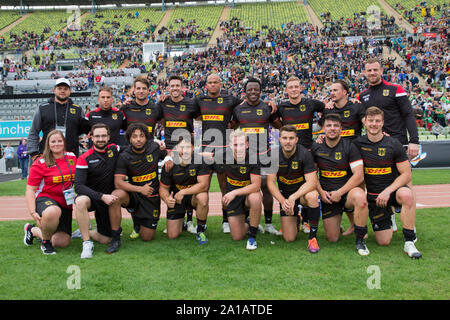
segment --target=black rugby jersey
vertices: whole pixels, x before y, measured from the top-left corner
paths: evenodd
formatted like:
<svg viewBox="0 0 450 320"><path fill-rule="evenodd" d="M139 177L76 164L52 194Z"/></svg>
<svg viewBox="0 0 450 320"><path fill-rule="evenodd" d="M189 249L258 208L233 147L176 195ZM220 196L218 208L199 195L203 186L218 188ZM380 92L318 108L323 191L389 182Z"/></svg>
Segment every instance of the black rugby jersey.
<svg viewBox="0 0 450 320"><path fill-rule="evenodd" d="M178 140L172 142L172 135L176 129L182 129L187 130L191 135L194 131L193 120L200 115L199 110L197 105L194 100L184 97L180 102L175 102L169 97L164 101L159 103L162 113L164 120L164 133L165 143L168 149L173 149L178 142Z"/></svg>
<svg viewBox="0 0 450 320"><path fill-rule="evenodd" d="M158 144L152 140L147 142L144 153L139 154L134 152L130 146L120 153L115 172L116 175L124 175L128 176L128 182L133 185L142 186L151 182L151 186L154 190L152 196L156 196L159 195L158 164L159 161L164 159L167 154L167 150L161 150Z"/></svg>
<svg viewBox="0 0 450 320"><path fill-rule="evenodd" d="M249 136L250 145L249 147L251 151L256 151L259 153L264 153L270 148L269 139L269 124L277 119L277 114L271 114L272 110L265 102L259 101L258 105L252 106L245 102L235 107L233 113L233 120L237 122L241 130ZM252 136L257 136L257 144L254 145Z"/></svg>
<svg viewBox="0 0 450 320"><path fill-rule="evenodd" d="M249 155L247 151L245 162L241 164L238 164L235 159L231 157L231 160L225 156L227 155L232 155L233 151L229 148L227 148L221 151L225 154L223 154L223 164L216 164L216 171L225 173L226 179L226 192L230 192L237 189L250 185L251 183L250 175L261 175L259 164L249 164Z"/></svg>
<svg viewBox="0 0 450 320"><path fill-rule="evenodd" d="M116 165L119 155L119 147L114 144L109 144L106 148L104 152L97 151L93 148L90 149L78 158L76 167L75 180L75 190L77 194L87 196L93 200L101 200L102 194L111 194L115 188L114 183L114 174Z"/></svg>
<svg viewBox="0 0 450 320"><path fill-rule="evenodd" d="M279 150L279 165L277 175L278 188L283 195L290 195L296 192L305 182L305 175L316 171L314 160L310 152L304 147L298 144L296 147L296 152L289 158L285 157L280 147Z"/></svg>
<svg viewBox="0 0 450 320"><path fill-rule="evenodd" d="M183 166L179 164L175 164L172 168L168 173L163 166L161 174L161 183L167 186L171 186L169 190L175 194L181 190L189 188L198 183L197 176L208 175L211 173L209 167L198 164L190 164L186 166Z"/></svg>
<svg viewBox="0 0 450 320"><path fill-rule="evenodd" d="M153 139L155 128L156 123L162 118L162 113L160 107L151 101L145 106L138 105L134 100L131 104L125 106L121 109L124 114L126 118L126 129L132 123L136 123L138 122L143 123L148 126L148 130L150 134L151 139Z"/></svg>
<svg viewBox="0 0 450 320"><path fill-rule="evenodd" d="M384 113L384 122L383 131L387 132L389 135L399 140L404 145L408 144L406 128L410 135L410 142L418 144L419 143L417 126L411 105L406 92L401 85L389 83L383 80L379 85L371 86L359 94L359 99L366 109L372 106L378 106Z"/></svg>
<svg viewBox="0 0 450 320"><path fill-rule="evenodd" d="M95 124L101 123L105 124L109 127L110 131L110 142L119 145L120 139L120 129L124 129L126 125L126 120L125 116L122 111L114 107L109 110L105 111L100 108L98 108L86 114L85 119L88 120L91 127Z"/></svg>
<svg viewBox="0 0 450 320"><path fill-rule="evenodd" d="M327 145L325 140L322 144L314 143L311 150L314 160L317 165L319 172L319 179L322 189L326 191L332 191L337 190L346 184L352 175L351 164L361 159L361 155L355 145L347 139L340 139L339 143L334 147L332 148Z"/></svg>
<svg viewBox="0 0 450 320"><path fill-rule="evenodd" d="M292 125L296 127L299 140L299 144L303 145L305 148L310 149L313 142L312 136L313 116L315 112L321 112L325 109L325 104L318 100L302 98L298 104L292 104L289 100L285 101L278 105L278 115L281 119L283 125Z"/></svg>
<svg viewBox="0 0 450 320"><path fill-rule="evenodd" d="M234 108L242 102L242 100L231 95L220 95L220 97L213 98L207 95L194 99L201 113L202 125L202 145L226 146L226 132L227 126L231 119ZM223 137L217 137L213 130L208 133L208 129L215 129L220 131Z"/></svg>
<svg viewBox="0 0 450 320"><path fill-rule="evenodd" d="M374 143L369 140L367 134L354 140L354 143L361 154L364 164L364 176L368 193L377 194L381 193L386 188L393 183L393 181L400 175L395 164L408 161L408 157L401 143L393 137L385 136L378 142Z"/></svg>
<svg viewBox="0 0 450 320"><path fill-rule="evenodd" d="M362 127L362 123L361 121L364 116L365 110L363 105L359 103L351 104L353 103L349 102L342 108L335 107L332 109L324 109L320 122L323 127L323 119L325 115L330 114L340 114L342 121L342 128L341 137L352 140L356 138L361 135Z"/></svg>

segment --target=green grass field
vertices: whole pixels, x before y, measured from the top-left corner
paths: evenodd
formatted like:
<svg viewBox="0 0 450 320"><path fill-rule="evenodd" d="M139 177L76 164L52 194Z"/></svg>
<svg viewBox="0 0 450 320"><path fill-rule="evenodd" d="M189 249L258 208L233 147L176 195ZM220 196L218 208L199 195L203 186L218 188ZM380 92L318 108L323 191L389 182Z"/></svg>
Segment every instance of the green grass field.
<svg viewBox="0 0 450 320"><path fill-rule="evenodd" d="M354 236L344 237L337 243L331 244L326 241L322 226L317 234L321 251L313 256L307 250L307 236L301 232L294 243L286 243L280 238L269 234L258 235L258 249L252 253L245 249L245 241L232 241L230 236L221 232L221 217L211 217L208 221L209 244L202 246L198 245L193 235L185 232L177 239L169 241L162 231L165 226L165 219L160 220L155 240L146 244L139 239L131 241L128 236L132 229L131 220L123 220L124 235L122 249L114 255L106 255L106 245L95 244L94 258L87 260L80 260L81 240L73 240L68 248L59 249L55 256L43 256L37 243L30 247L23 245L23 221L5 222L0 223L2 270L0 277L0 299L177 299L211 300L218 299L293 299L297 300L312 299L449 299L448 283L449 239L448 217L449 209L422 209L417 212L418 241L417 246L424 256L421 260L413 260L403 253L403 236L401 231L395 234L390 247L381 247L376 244L370 227L367 244L372 253L366 257L359 256L354 249ZM371 280L373 265L380 270L380 289L370 289L367 285ZM80 289L69 289L74 275L70 268L79 268ZM274 216L275 224L279 225L279 216Z"/></svg>
<svg viewBox="0 0 450 320"><path fill-rule="evenodd" d="M413 185L441 184L445 184L449 183L450 179L450 169L429 169L425 170L413 170ZM0 196L24 196L25 194L26 180L15 180L17 181L3 182L0 183ZM214 176L211 182L210 192L220 192L220 191L216 176Z"/></svg>

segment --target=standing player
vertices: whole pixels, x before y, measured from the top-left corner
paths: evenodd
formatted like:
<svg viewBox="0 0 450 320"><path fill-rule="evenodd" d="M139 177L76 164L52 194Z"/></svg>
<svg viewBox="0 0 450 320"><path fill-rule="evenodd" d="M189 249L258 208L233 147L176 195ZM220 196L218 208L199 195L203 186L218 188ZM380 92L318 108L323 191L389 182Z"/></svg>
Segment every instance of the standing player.
<svg viewBox="0 0 450 320"><path fill-rule="evenodd" d="M98 123L92 126L91 131L91 138L94 146L77 159L75 179L75 190L78 195L75 201L75 212L79 228L83 242L83 249L81 254L81 258L91 258L94 245L90 238L102 244L109 244L112 238L120 242L120 236L121 230L112 230L109 215L109 206L114 202L118 200L117 197L111 194L114 189L114 172L119 154L119 147L114 144L107 144L110 139L110 134L109 127L105 124ZM95 215L97 226L96 230L89 231L89 224L90 220L88 211L95 211ZM113 247L108 247L106 252L111 253ZM119 248L114 246L114 250Z"/></svg>
<svg viewBox="0 0 450 320"><path fill-rule="evenodd" d="M167 234L169 239L173 239L178 237L182 231L185 213L188 208L196 210L197 224L197 239L200 245L209 242L205 234L208 209L208 192L210 173L209 167L201 163L197 164L193 164L194 154L194 138L187 140L183 139L176 145L175 150L179 163L175 164L169 171L164 168L162 169L159 194L168 207L167 212Z"/></svg>
<svg viewBox="0 0 450 320"><path fill-rule="evenodd" d="M333 103L333 107L331 109L325 108L322 115L321 124L325 115L332 113L340 115L342 122L341 138L351 141L360 136L362 131L362 120L364 117L364 106L360 103L353 103L349 101L349 86L344 80L337 80L331 85L330 92L330 97ZM343 233L344 237L354 232L354 225L353 212L345 210L350 222L350 227ZM322 142L318 139L318 143Z"/></svg>
<svg viewBox="0 0 450 320"><path fill-rule="evenodd" d="M384 120L384 113L379 107L370 107L366 110L365 123L367 134L354 141L362 156L364 163L364 174L367 190L367 198L370 212L365 211L355 212L355 229L357 250L364 242L363 238L367 232L366 222L369 215L378 245L386 246L390 244L393 232L391 219L392 211L391 206L402 206L400 217L403 225L404 243L404 251L412 258L421 258L421 254L415 247L416 234L414 230L416 205L413 192L407 185L411 182L411 169L408 158L402 145L397 139L383 134Z"/></svg>
<svg viewBox="0 0 450 320"><path fill-rule="evenodd" d="M242 240L247 232L248 235L247 250L257 250L256 236L261 215L261 192L260 194L261 183L260 168L258 164L249 164L249 143L246 134L240 130L236 130L230 134L230 148L225 151L228 156L232 154L231 162L226 156L222 158L228 160L223 164L217 164L217 170L225 173L226 179L226 193L222 198L223 205L226 209L230 227L230 232L233 240ZM246 222L246 213L249 212L249 222Z"/></svg>
<svg viewBox="0 0 450 320"><path fill-rule="evenodd" d="M112 89L106 86L104 86L99 89L98 96L98 108L86 114L85 119L89 121L90 126L100 123L106 124L109 128L110 134L110 143L116 144L118 147L120 144L120 130L125 127L126 123L125 116L122 111L116 108L112 107L114 101Z"/></svg>
<svg viewBox="0 0 450 320"><path fill-rule="evenodd" d="M280 212L284 241L291 242L295 240L298 232L297 223L297 218L299 211L299 204L306 205L310 208L311 231L309 235L308 248L311 253L315 253L319 251L316 235L317 227L320 216L320 210L318 200L318 194L316 190L317 182L317 177L314 162L310 152L298 143L298 139L295 126L287 125L280 128L280 137L279 164L277 173L267 174L267 186L272 195L279 201L281 208Z"/></svg>
<svg viewBox="0 0 450 320"><path fill-rule="evenodd" d="M337 242L339 238L342 215L344 209L354 209L355 213L361 215L360 211L367 211L367 205L364 190L359 187L363 181L363 162L356 146L347 139L341 138L342 125L342 121L339 115L335 114L328 114L324 117L323 128L325 135L325 141L320 144L314 143L311 151L315 161L319 170L319 183L318 188L321 200L322 216L324 227L328 241L333 242Z"/></svg>
<svg viewBox="0 0 450 320"><path fill-rule="evenodd" d="M141 123L133 123L128 128L126 132L126 137L130 147L120 153L115 172L115 185L116 189L111 193L119 199L112 204L111 208L114 218L111 219L111 226L113 230L120 225L120 206L130 209L135 218L136 223L140 226L139 234L143 241L152 241L160 215L160 205L158 171L158 162L164 158L167 154L167 150L161 150L159 145L150 139L150 134L146 125ZM128 177L128 181L124 180Z"/></svg>
<svg viewBox="0 0 450 320"><path fill-rule="evenodd" d="M325 104L319 100L306 98L302 97L302 85L300 79L296 77L290 77L286 82L286 88L285 90L289 100L281 102L278 106L278 115L281 119L282 125L292 125L297 129L298 143L310 151L313 142L312 131L314 113L321 112L325 109ZM308 219L308 213L309 209L306 206L302 211L303 222L302 227L305 233L308 233L310 228L307 223Z"/></svg>
<svg viewBox="0 0 450 320"><path fill-rule="evenodd" d="M251 78L244 84L244 89L246 96L246 101L234 108L233 114L232 127L235 128L239 125L242 131L247 134L249 141L249 150L251 154L251 160L255 158L260 166L262 159L265 163L260 167L268 167L272 164L265 162L270 159L269 128L269 124L277 128L282 126L276 114L271 114L272 109L264 102L260 100L261 92L261 82L257 79ZM273 198L268 189L265 179L263 177L261 189L263 193L263 198L265 222L265 231L272 234L281 235L281 232L275 229L272 223L273 205Z"/></svg>
<svg viewBox="0 0 450 320"><path fill-rule="evenodd" d="M359 97L366 110L370 106L377 106L385 113L383 131L399 141L404 146L408 145L407 152L411 160L418 155L419 149L419 142L417 126L411 103L404 88L397 84L388 83L382 79L383 69L379 60L374 57L365 61L364 68L364 73L370 88L362 92ZM393 226L395 232L397 229L395 223L395 215L392 215ZM409 134L409 140L408 142L407 130ZM412 187L412 183L409 183L409 187Z"/></svg>

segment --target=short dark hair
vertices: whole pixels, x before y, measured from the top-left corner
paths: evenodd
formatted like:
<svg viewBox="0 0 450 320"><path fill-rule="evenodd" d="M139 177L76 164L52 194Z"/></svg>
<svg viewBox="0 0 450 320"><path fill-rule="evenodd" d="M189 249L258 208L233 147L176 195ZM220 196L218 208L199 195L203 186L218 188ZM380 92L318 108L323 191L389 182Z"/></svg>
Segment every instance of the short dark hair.
<svg viewBox="0 0 450 320"><path fill-rule="evenodd" d="M103 123L96 123L98 124L94 124L91 128L91 133L92 135L95 130L95 129L104 128L107 130L107 134L110 135L110 130L109 126Z"/></svg>
<svg viewBox="0 0 450 320"><path fill-rule="evenodd" d="M378 63L382 68L382 64L378 58L368 58L364 63L364 69L368 63L369 64Z"/></svg>
<svg viewBox="0 0 450 320"><path fill-rule="evenodd" d="M246 92L247 86L250 83L258 83L261 91L262 89L262 84L260 80L256 78L250 77L246 82L244 85L244 92Z"/></svg>
<svg viewBox="0 0 450 320"><path fill-rule="evenodd" d="M136 77L133 82L133 88L137 82L139 82L145 85L146 85L147 88L150 88L150 83L146 76L140 75Z"/></svg>
<svg viewBox="0 0 450 320"><path fill-rule="evenodd" d="M171 75L168 79L168 83L169 83L173 80L179 80L182 84L183 82L182 76L181 78L179 75Z"/></svg>
<svg viewBox="0 0 450 320"><path fill-rule="evenodd" d="M285 125L281 127L279 131L281 136L281 133L285 131L288 132L294 132L296 133L297 131L295 126L291 125Z"/></svg>
<svg viewBox="0 0 450 320"><path fill-rule="evenodd" d="M341 126L342 124L342 119L340 115L335 113L328 113L330 114L326 114L323 118L323 124L325 124L325 121L329 120L327 121L339 122Z"/></svg>
<svg viewBox="0 0 450 320"><path fill-rule="evenodd" d="M342 87L347 93L348 94L350 94L350 88L348 84L344 81L339 79L339 80L334 81L333 84L340 84Z"/></svg>
<svg viewBox="0 0 450 320"><path fill-rule="evenodd" d="M110 93L112 97L113 93L112 88L108 86L102 86L98 91L98 95L100 95L100 92L105 91Z"/></svg>
<svg viewBox="0 0 450 320"><path fill-rule="evenodd" d="M125 136L127 141L130 142L130 138L134 131L138 130L143 132L145 136L147 141L148 141L150 137L148 129L148 126L143 123L137 122L138 123L133 123L128 126Z"/></svg>

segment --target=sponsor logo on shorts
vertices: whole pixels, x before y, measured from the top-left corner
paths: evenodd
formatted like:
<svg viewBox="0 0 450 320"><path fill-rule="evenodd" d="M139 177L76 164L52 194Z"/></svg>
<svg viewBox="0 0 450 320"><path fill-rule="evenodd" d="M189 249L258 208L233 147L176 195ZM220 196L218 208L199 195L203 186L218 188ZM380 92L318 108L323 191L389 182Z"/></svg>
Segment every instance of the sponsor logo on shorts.
<svg viewBox="0 0 450 320"><path fill-rule="evenodd" d="M290 184L288 185L295 184L302 182L304 179L305 178L301 177L291 180L287 179L284 177L280 176L279 179L279 181L285 184Z"/></svg>
<svg viewBox="0 0 450 320"><path fill-rule="evenodd" d="M156 172L152 172L152 173L140 176L133 176L132 179L133 182L142 182L151 180L155 178L156 176Z"/></svg>
<svg viewBox="0 0 450 320"><path fill-rule="evenodd" d="M392 169L389 167L387 168L364 168L365 173L371 175L383 175L392 173Z"/></svg>
<svg viewBox="0 0 450 320"><path fill-rule="evenodd" d="M309 129L309 123L301 123L297 124L294 124L294 125L297 131L298 130L304 130Z"/></svg>
<svg viewBox="0 0 450 320"><path fill-rule="evenodd" d="M166 123L166 127L185 127L187 126L186 122L182 121L167 121Z"/></svg>
<svg viewBox="0 0 450 320"><path fill-rule="evenodd" d="M207 121L222 121L224 120L224 116L222 115L202 115L202 120Z"/></svg>
<svg viewBox="0 0 450 320"><path fill-rule="evenodd" d="M342 130L341 135L342 136L354 136L355 134L355 133L354 129L351 129L347 130Z"/></svg>
<svg viewBox="0 0 450 320"><path fill-rule="evenodd" d="M263 133L265 132L265 128L243 128L242 131L246 133Z"/></svg>
<svg viewBox="0 0 450 320"><path fill-rule="evenodd" d="M228 177L227 178L227 182L232 185L235 186L240 187L244 187L250 185L251 181L249 180L240 181L232 179Z"/></svg>
<svg viewBox="0 0 450 320"><path fill-rule="evenodd" d="M347 175L347 172L345 171L321 171L321 175L324 177L329 178L338 178L343 177Z"/></svg>

